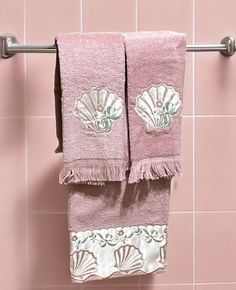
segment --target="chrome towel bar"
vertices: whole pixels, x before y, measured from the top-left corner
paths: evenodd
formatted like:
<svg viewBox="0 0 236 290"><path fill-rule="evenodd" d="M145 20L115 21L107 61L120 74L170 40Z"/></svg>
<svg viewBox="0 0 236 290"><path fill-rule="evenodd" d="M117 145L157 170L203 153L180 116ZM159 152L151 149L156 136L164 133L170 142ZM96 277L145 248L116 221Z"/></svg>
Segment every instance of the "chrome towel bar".
<svg viewBox="0 0 236 290"><path fill-rule="evenodd" d="M0 52L2 58L8 58L12 56L17 53L55 53L56 49L55 44L51 45L21 45L15 36L10 34L6 34L0 37ZM201 44L187 45L187 52L219 52L225 56L231 56L236 52L235 40L232 36L227 36L222 39L221 44Z"/></svg>

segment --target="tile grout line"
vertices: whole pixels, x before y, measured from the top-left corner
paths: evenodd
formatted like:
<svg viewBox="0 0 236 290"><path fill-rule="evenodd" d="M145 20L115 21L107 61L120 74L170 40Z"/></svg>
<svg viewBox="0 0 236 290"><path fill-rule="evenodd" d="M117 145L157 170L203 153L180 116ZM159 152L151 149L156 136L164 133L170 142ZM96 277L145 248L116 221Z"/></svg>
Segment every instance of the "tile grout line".
<svg viewBox="0 0 236 290"><path fill-rule="evenodd" d="M45 287L50 288L56 288L54 287L61 288L68 287L68 289L78 289L78 285L62 284L54 284L46 285L48 284L44 284L40 285L35 285L27 286L24 288L18 288L19 290L22 289L29 288L30 286L30 289L35 288L40 288L45 289ZM161 283L143 283L142 286L148 286L152 285L161 286L192 286L192 283L165 283L167 284ZM195 284L198 285L235 285L236 283L235 281L227 282L221 281L215 282L211 281L213 282L199 282ZM131 285L133 286L136 284L132 283L128 284L124 283L125 284L121 283L123 284L119 284L119 286L130 287ZM110 283L109 285L110 287L117 286L117 283ZM100 288L100 286L98 285L91 285L95 288Z"/></svg>
<svg viewBox="0 0 236 290"><path fill-rule="evenodd" d="M84 29L83 25L84 23L83 16L84 16L83 13L83 0L80 0L80 31L82 34ZM84 286L83 288L82 284L77 287L81 290L83 290Z"/></svg>
<svg viewBox="0 0 236 290"><path fill-rule="evenodd" d="M82 34L83 30L83 0L80 0L80 31Z"/></svg>
<svg viewBox="0 0 236 290"><path fill-rule="evenodd" d="M55 117L54 115L50 115L46 116L42 115L43 116L0 116L0 120L7 120L24 119L54 119ZM236 115L199 115L195 114L195 116L187 114L183 114L182 117L185 118L194 118L192 117L199 118L236 118Z"/></svg>
<svg viewBox="0 0 236 290"><path fill-rule="evenodd" d="M150 285L165 286L191 286L194 284L192 283L165 283L167 284L159 283L161 284L157 283L144 283L141 285L145 285L150 286ZM224 282L196 282L195 285L225 285L235 285L236 283L236 282L232 281L233 282L226 282L222 281ZM125 285L126 287L126 284Z"/></svg>
<svg viewBox="0 0 236 290"><path fill-rule="evenodd" d="M198 210L200 211L196 210L194 211L192 210L188 210L184 211L171 211L168 213L173 214L209 214L213 214L217 213L218 214L227 213L231 214L230 213L236 214L236 210ZM68 213L65 211L28 211L28 215L43 215L41 214L50 215L65 215ZM2 215L1 212L0 215ZM2 214L5 215L5 213Z"/></svg>
<svg viewBox="0 0 236 290"><path fill-rule="evenodd" d="M190 211L186 210L187 211L170 211L171 214L188 214L192 213L193 215L193 213L197 214L201 214L208 213L206 214L213 213L236 213L236 210L194 210Z"/></svg>
<svg viewBox="0 0 236 290"><path fill-rule="evenodd" d="M221 281L217 282L213 281L211 282L199 282L195 284L198 285L235 285L236 283L236 282L233 281L229 282L225 281L219 282Z"/></svg>
<svg viewBox="0 0 236 290"><path fill-rule="evenodd" d="M213 114L215 115L209 114L205 114L207 115L201 114L196 114L195 117L200 118L205 118L203 117L210 118L216 118L214 117L223 118L232 117L236 117L236 115L234 114Z"/></svg>
<svg viewBox="0 0 236 290"><path fill-rule="evenodd" d="M135 0L135 30L137 33L138 29L138 0ZM142 277L138 276L137 281L138 285L136 286L138 286L138 290L141 290L141 278Z"/></svg>
<svg viewBox="0 0 236 290"><path fill-rule="evenodd" d="M40 116L0 116L0 120L3 119L3 120L20 119L53 119L56 117L53 115L42 115ZM183 114L182 117L185 118L191 118L195 117L196 118L234 118L236 117L236 113L235 115L205 115L195 114L194 116L190 114Z"/></svg>
<svg viewBox="0 0 236 290"><path fill-rule="evenodd" d="M196 210L195 213L199 214L204 213L208 213L206 214L213 213L220 213L218 214L223 213L236 213L236 210L198 210L200 211Z"/></svg>
<svg viewBox="0 0 236 290"><path fill-rule="evenodd" d="M25 252L26 258L26 276L27 274L26 281L27 286L29 283L29 253L29 245L28 218L28 118L26 117L28 112L27 111L27 103L28 99L27 92L27 57L25 53L24 55L24 106L24 118L25 148L25 228L26 226L25 233L26 238L25 243L26 243L25 248L26 254ZM24 34L23 39L25 45L27 40L26 29L26 0L24 0L23 5L23 14L24 24L23 28Z"/></svg>
<svg viewBox="0 0 236 290"><path fill-rule="evenodd" d="M0 116L0 121L1 119L5 120L18 119L51 119L56 117L52 115L53 116L47 115L49 116L45 116L41 115L43 116ZM26 55L25 56L26 58Z"/></svg>
<svg viewBox="0 0 236 290"><path fill-rule="evenodd" d="M193 129L193 160L193 174L193 182L192 187L193 193L192 191L193 205L192 225L193 227L192 231L193 237L193 245L192 254L193 262L192 260L193 270L193 290L197 289L196 288L196 211L196 159L196 134L195 124L196 118L195 106L196 96L196 86L195 65L195 53L193 53L192 62L192 81L193 104L192 111L193 117L192 121ZM195 13L196 13L195 9L196 5L195 0L193 0L192 5L193 5L192 10L192 34L193 32L192 38L193 44L195 44L196 38L196 24Z"/></svg>

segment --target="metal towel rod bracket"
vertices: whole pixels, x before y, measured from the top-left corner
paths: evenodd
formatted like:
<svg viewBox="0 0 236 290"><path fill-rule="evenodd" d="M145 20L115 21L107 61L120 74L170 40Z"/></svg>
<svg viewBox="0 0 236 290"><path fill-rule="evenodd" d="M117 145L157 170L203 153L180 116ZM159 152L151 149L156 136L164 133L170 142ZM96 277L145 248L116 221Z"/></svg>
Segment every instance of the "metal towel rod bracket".
<svg viewBox="0 0 236 290"><path fill-rule="evenodd" d="M10 34L6 34L1 36L0 37L0 52L2 58L8 58L12 57L15 53L55 53L56 49L55 45L21 45L15 36ZM196 44L192 45L187 45L186 51L190 52L214 52L218 51L224 56L231 56L236 52L235 40L232 36L227 36L222 39L221 44L206 44L200 45Z"/></svg>

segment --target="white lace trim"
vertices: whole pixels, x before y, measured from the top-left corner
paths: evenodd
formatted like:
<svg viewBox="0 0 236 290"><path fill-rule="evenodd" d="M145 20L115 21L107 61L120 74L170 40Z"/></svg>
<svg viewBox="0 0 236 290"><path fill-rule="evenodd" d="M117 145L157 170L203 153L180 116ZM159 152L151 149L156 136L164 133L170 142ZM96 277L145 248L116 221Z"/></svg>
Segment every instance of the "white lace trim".
<svg viewBox="0 0 236 290"><path fill-rule="evenodd" d="M82 282L94 276L100 279L111 277L113 275L125 276L134 274L136 272L151 273L159 269L165 269L166 265L167 228L167 225L149 225L145 226L119 227L89 231L70 231L70 268L73 281Z"/></svg>

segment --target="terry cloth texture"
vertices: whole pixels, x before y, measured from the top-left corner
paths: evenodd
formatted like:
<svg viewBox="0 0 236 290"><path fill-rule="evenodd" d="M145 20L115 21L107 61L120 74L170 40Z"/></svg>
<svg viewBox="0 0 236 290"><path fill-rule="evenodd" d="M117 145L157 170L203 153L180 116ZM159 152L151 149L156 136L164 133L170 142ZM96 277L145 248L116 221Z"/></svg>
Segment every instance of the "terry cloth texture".
<svg viewBox="0 0 236 290"><path fill-rule="evenodd" d="M69 205L68 209L70 242L70 267L72 282L77 283L81 283L90 280L95 280L119 277L126 277L130 276L164 272L166 268L167 258L167 236L170 186L170 178L163 178L158 180L150 181L143 180L136 184L128 184L126 181L122 182L108 182L105 186L83 185L70 185Z"/></svg>
<svg viewBox="0 0 236 290"><path fill-rule="evenodd" d="M73 183L104 184L104 181L124 181L128 167L127 121L125 109L125 56L123 36L119 33L93 33L87 34L71 33L69 34L61 34L56 37L57 55L57 61L55 73L55 93L57 134L59 141L59 145L56 152L61 152L63 148L64 167L60 174L60 183L65 184Z"/></svg>
<svg viewBox="0 0 236 290"><path fill-rule="evenodd" d="M125 42L127 58L128 107L128 116L131 160L131 166L129 178L129 183L133 183L143 179L155 179L177 175L181 172L180 156L182 112L183 99L182 95L183 91L184 80L186 45L186 39L185 34L168 31L161 31L157 32L149 32L125 33Z"/></svg>

